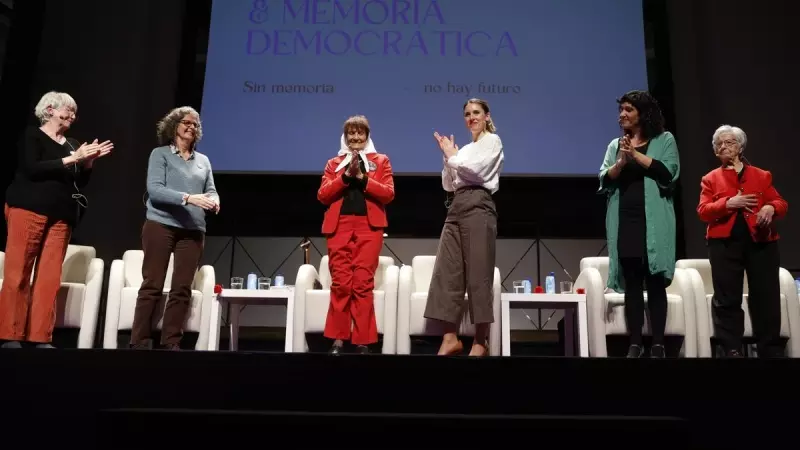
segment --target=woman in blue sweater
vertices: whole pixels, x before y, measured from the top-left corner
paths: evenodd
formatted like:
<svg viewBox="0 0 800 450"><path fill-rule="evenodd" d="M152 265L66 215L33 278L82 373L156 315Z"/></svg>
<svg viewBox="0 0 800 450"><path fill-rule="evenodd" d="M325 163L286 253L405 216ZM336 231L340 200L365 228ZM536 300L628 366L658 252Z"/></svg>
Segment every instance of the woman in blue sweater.
<svg viewBox="0 0 800 450"><path fill-rule="evenodd" d="M162 323L161 344L168 350L179 350L184 325L191 301L191 287L203 250L206 227L205 215L209 210L218 214L220 207L219 197L216 191L209 159L194 149L202 137L202 128L198 111L190 107L178 107L169 112L157 125L157 136L160 146L151 151L147 176L147 189L148 195L146 219L142 232L142 244L144 255L142 270L143 280L138 296L132 329L131 348L152 349L151 329L155 307L162 296L170 257L174 253L173 276Z"/></svg>

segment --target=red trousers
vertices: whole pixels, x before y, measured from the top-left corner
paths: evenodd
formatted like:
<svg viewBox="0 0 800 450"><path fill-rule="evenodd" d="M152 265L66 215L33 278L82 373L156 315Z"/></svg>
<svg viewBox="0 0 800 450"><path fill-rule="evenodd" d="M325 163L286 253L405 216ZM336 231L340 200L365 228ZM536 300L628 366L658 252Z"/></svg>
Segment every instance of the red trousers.
<svg viewBox="0 0 800 450"><path fill-rule="evenodd" d="M38 343L48 343L52 341L52 334L56 318L56 298L61 282L62 266L71 235L71 227L63 221L51 221L45 216L23 209L5 206L5 211L8 237L7 238L3 283L0 293L0 340L28 341ZM30 278L36 261L36 272L32 285Z"/></svg>
<svg viewBox="0 0 800 450"><path fill-rule="evenodd" d="M383 229L376 229L371 227L366 216L342 215L339 220L336 232L327 239L329 266L332 278L330 302L323 336L331 339L348 340L355 345L367 345L379 341L374 306L374 276L379 264L379 257L383 243Z"/></svg>

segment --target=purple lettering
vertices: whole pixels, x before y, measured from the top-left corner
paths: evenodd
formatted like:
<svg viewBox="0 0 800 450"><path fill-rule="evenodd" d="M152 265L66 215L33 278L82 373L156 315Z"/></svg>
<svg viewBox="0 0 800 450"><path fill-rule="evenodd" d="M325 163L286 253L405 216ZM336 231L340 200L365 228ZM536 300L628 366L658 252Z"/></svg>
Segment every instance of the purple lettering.
<svg viewBox="0 0 800 450"><path fill-rule="evenodd" d="M431 0L430 4L429 4L422 22L423 24L427 24L427 19L432 16L433 16L438 24L444 25L445 21L441 10L438 4L437 0Z"/></svg>
<svg viewBox="0 0 800 450"><path fill-rule="evenodd" d="M394 0L392 6L392 23L397 25L398 21L398 17L402 19L404 24L409 25L409 20L407 14L408 10L411 8L411 4L406 0ZM403 9L398 9L402 5Z"/></svg>
<svg viewBox="0 0 800 450"><path fill-rule="evenodd" d="M515 44L508 30L501 35L499 44L496 52L496 56L499 56L501 49L508 48L513 56L517 57L518 55Z"/></svg>
<svg viewBox="0 0 800 450"><path fill-rule="evenodd" d="M377 50L369 52L364 51L361 47L361 40L365 35L369 35L373 36L378 40L380 40L380 36L376 32L367 30L368 31L359 32L356 36L354 40L354 50L359 54L363 56L367 56L376 54Z"/></svg>
<svg viewBox="0 0 800 450"><path fill-rule="evenodd" d="M428 51L420 31L416 31L411 37L411 41L406 51L406 57L410 54L413 49L417 48L421 50L422 55L426 56L428 55Z"/></svg>
<svg viewBox="0 0 800 450"><path fill-rule="evenodd" d="M465 47L467 51L470 55L478 57L481 56L486 56L487 52L481 53L477 53L473 51L471 43L473 37L478 35L485 36L491 42L491 37L488 33L481 31L471 32L466 38L465 41Z"/></svg>
<svg viewBox="0 0 800 450"><path fill-rule="evenodd" d="M383 54L387 56L389 48L393 48L395 55L400 55L400 51L397 47L402 38L402 34L397 31L384 31L384 45Z"/></svg>
<svg viewBox="0 0 800 450"><path fill-rule="evenodd" d="M337 22L337 11L338 11L342 21L346 21L351 12L354 14L353 23L355 24L359 24L359 15L358 0L355 0L355 3L351 4L351 6L345 10L341 0L334 0L333 7L333 19L332 21L335 25Z"/></svg>
<svg viewBox="0 0 800 450"><path fill-rule="evenodd" d="M339 56L343 55L348 52L351 46L351 38L348 34L343 31L337 31L339 30L330 32L325 38L324 41L325 50L329 53L333 55ZM334 36L341 36L344 41L344 49L340 51L334 51L331 47L331 41Z"/></svg>
<svg viewBox="0 0 800 450"><path fill-rule="evenodd" d="M327 9L320 10L320 6L324 4L328 4L331 0L313 0L313 6L311 18L311 24L330 24L330 20L320 19L319 16L326 16L328 11Z"/></svg>
<svg viewBox="0 0 800 450"><path fill-rule="evenodd" d="M309 0L301 0L300 5L296 11L293 6L294 0L284 0L283 19L282 23L286 24L291 20L297 21L299 12L303 12L302 21L304 23L309 23L310 16L309 11Z"/></svg>
<svg viewBox="0 0 800 450"><path fill-rule="evenodd" d="M259 55L264 53L269 50L270 44L270 39L269 35L265 32L261 30L248 30L248 36L246 46L246 50L248 55ZM263 48L259 50L254 50L254 42L260 42Z"/></svg>
<svg viewBox="0 0 800 450"><path fill-rule="evenodd" d="M379 25L384 23L388 20L389 14L389 9L384 3L377 0L370 0L363 6L363 10L362 12L365 22L375 25ZM379 8L373 8L369 9L367 8L372 5L375 5ZM382 17L383 18L377 19L375 17Z"/></svg>

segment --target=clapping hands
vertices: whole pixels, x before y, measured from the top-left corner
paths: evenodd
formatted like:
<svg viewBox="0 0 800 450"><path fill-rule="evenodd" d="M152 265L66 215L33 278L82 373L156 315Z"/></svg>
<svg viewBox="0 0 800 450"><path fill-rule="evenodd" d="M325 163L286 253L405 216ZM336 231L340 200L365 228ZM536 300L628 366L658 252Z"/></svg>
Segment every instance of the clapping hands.
<svg viewBox="0 0 800 450"><path fill-rule="evenodd" d="M98 144L98 139L96 139L90 143L83 143L72 155L76 163L83 163L90 164L96 159L110 154L114 147L114 144L108 140Z"/></svg>
<svg viewBox="0 0 800 450"><path fill-rule="evenodd" d="M458 151L458 147L455 143L453 134L449 138L441 135L435 131L434 136L446 160L456 155Z"/></svg>

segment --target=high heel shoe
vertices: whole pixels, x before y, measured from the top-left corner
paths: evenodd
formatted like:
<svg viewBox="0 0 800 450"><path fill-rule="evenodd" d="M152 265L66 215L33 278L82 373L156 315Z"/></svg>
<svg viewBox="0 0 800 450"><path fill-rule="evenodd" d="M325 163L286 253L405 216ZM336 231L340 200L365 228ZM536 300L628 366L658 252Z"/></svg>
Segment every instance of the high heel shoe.
<svg viewBox="0 0 800 450"><path fill-rule="evenodd" d="M438 355L442 355L444 356L460 354L463 350L463 344L459 339L456 344L451 347L446 349L443 343L439 350Z"/></svg>

